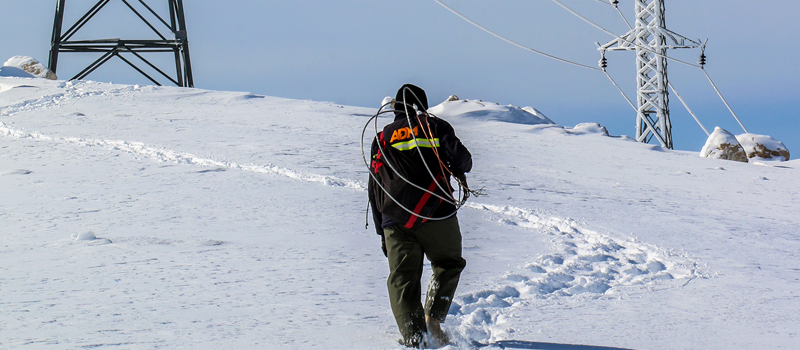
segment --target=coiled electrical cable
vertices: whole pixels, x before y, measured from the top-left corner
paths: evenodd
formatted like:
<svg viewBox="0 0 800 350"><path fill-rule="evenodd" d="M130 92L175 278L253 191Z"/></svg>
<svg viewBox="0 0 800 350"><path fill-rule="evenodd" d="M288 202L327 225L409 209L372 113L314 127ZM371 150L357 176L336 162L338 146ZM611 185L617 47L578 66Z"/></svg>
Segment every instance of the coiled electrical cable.
<svg viewBox="0 0 800 350"><path fill-rule="evenodd" d="M440 190L445 194L449 194L449 198L440 195L416 184L400 174L392 163L378 138L380 131L378 127L378 119L380 115L387 113L404 112L410 127L412 125L411 112L417 117L419 126L429 140L432 135L429 123L427 132L421 122L419 116L424 115L428 118L439 118L425 110L414 109L414 105L407 103L406 93L410 92L417 102L421 100L410 89L405 88L403 92L404 101L392 101L381 106L376 114L369 119L362 130L361 139L362 159L376 185L396 204L406 212L425 220L444 220L453 216L464 205L470 194L477 197L484 194L482 190L471 190L457 176L453 176L458 184L459 200L455 197L452 190L443 188L431 169L421 152L419 152L423 164L431 178ZM373 138L376 142L386 164L401 180L420 190L456 207L454 212L443 217L430 217L418 214L403 205L380 183L372 171L366 155L364 141L367 129L371 122L375 127L375 134ZM448 168L442 161L434 147L434 153L439 161L440 169L444 175L445 171L450 172ZM419 145L416 135L412 132L411 133L415 145ZM403 110L395 109L397 103L403 104ZM387 105L392 109L386 109Z"/></svg>

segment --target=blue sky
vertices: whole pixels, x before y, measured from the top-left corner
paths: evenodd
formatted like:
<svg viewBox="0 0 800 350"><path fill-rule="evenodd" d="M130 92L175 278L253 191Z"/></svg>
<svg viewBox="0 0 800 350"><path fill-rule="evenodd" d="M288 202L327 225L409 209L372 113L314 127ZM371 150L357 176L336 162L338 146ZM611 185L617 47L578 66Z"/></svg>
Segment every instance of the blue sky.
<svg viewBox="0 0 800 350"><path fill-rule="evenodd" d="M452 94L465 98L535 107L562 126L583 122L600 122L614 135L634 135L635 113L602 73L554 61L513 46L483 32L429 0L354 0L238 1L184 0L196 88L243 91L266 95L325 101L376 108L384 96L393 95L399 86L409 81L426 89L432 105ZM800 2L793 0L744 1L738 0L680 0L667 2L667 28L691 38L708 39L706 68L749 132L770 135L784 142L795 158L800 157L800 113L795 105L800 96L800 22ZM500 1L444 0L447 4L489 28L520 43L557 56L595 67L599 58L595 42L607 43L612 37L583 22L548 0L508 0ZM37 0L2 4L0 15L0 61L15 55L33 56L46 64L56 1ZM718 125L738 135L742 131L699 69L669 62L669 79L709 131ZM151 38L150 32L118 0L114 0L75 38ZM675 149L699 151L707 137L674 95L670 99ZM569 6L619 35L629 29L614 8L594 0L561 0ZM609 52L609 72L632 99L635 91L634 55L630 52ZM87 78L92 80L148 84L147 80L121 62L113 61ZM61 78L71 77L95 58L89 56L61 54L58 72ZM97 1L67 1L66 24L70 25ZM691 62L697 62L699 50L673 50L670 55ZM621 11L632 22L634 9L633 0L620 0ZM166 1L146 0L155 9L166 9Z"/></svg>

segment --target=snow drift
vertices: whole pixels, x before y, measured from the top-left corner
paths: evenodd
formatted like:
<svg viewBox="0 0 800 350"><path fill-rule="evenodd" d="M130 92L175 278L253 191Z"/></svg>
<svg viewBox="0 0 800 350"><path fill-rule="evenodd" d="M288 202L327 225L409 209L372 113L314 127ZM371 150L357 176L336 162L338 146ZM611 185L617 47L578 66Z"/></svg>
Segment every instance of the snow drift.
<svg viewBox="0 0 800 350"><path fill-rule="evenodd" d="M526 107L522 108L510 105L501 105L497 103L488 102L484 102L480 100L465 100L449 99L438 105L429 108L428 112L445 119L456 116L486 121L498 121L512 123L531 125L544 124L555 124L550 120L544 114L532 107Z"/></svg>
<svg viewBox="0 0 800 350"><path fill-rule="evenodd" d="M388 305L385 281L388 269L373 228L365 229L366 173L358 136L376 108L349 107L327 102L301 101L235 92L0 77L0 233L4 238L0 250L0 348L29 349L118 348L176 349L265 348L372 349L397 348L397 328ZM442 103L436 113L450 122L474 156L475 166L468 183L485 188L486 196L471 199L459 213L467 266L444 327L454 341L446 349L503 348L552 349L708 349L791 348L800 343L800 281L796 278L800 267L798 160L760 165L700 158L696 152L680 152L609 136L594 122L571 127L558 126L521 108L471 100Z"/></svg>

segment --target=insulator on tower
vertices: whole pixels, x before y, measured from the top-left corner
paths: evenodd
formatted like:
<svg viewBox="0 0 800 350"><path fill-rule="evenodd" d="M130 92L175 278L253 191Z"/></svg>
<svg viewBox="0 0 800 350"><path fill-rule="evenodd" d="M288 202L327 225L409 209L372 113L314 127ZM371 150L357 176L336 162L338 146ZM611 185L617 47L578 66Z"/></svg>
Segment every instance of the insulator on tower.
<svg viewBox="0 0 800 350"><path fill-rule="evenodd" d="M667 76L667 50L682 48L695 48L704 44L667 30L665 16L665 0L634 0L636 15L636 25L626 34L598 48L600 52L611 51L636 51L637 81L637 103L636 140L645 143L655 140L668 149L673 149L671 125L669 114L669 82ZM618 1L611 1L615 5Z"/></svg>

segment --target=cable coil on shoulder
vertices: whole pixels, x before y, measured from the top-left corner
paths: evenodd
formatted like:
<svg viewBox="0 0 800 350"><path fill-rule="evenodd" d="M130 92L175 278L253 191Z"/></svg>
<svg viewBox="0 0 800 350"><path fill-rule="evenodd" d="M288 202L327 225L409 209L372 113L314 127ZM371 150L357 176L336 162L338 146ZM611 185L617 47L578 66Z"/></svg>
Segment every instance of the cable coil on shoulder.
<svg viewBox="0 0 800 350"><path fill-rule="evenodd" d="M426 188L419 186L402 175L391 162L379 140L380 131L378 127L378 119L380 115L387 113L404 112L410 127L413 123L411 118L412 112L417 118L418 124L427 139L431 139L432 131L429 123L426 123L427 129L422 125L420 115L429 118L439 118L425 110L417 110L414 105L406 103L406 93L409 92L418 101L417 95L407 87L403 91L404 101L393 101L383 104L375 115L368 120L362 130L361 139L362 158L372 179L379 188L396 204L405 211L424 220L444 220L454 216L457 212L466 202L470 195L477 196L483 195L483 189L477 190L470 190L464 181L453 175L458 185L457 190L459 194L457 198L447 182L447 190L440 184L421 152L419 152L422 163L439 190L443 192L445 196L440 195ZM430 217L418 214L401 203L379 182L377 177L372 171L366 155L364 141L367 129L371 123L375 126L375 135L372 139L377 143L379 151L384 155L383 161L400 179L412 186L453 206L457 209L452 213L443 217ZM441 159L435 146L432 150L439 162L439 170L444 174L453 174ZM420 142L412 131L411 135L415 146L419 146ZM398 103L403 103L403 110L394 109Z"/></svg>

